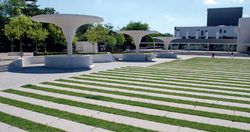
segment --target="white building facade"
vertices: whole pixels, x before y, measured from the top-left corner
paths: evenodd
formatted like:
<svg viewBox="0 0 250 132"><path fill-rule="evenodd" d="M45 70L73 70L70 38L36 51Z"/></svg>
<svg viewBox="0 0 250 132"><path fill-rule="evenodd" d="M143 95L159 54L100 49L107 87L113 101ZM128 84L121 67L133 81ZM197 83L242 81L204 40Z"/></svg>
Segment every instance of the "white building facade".
<svg viewBox="0 0 250 132"><path fill-rule="evenodd" d="M237 31L238 27L236 26L216 26L212 27L202 26L198 26L196 27L175 27L175 36L176 38L189 39L236 39L237 37Z"/></svg>
<svg viewBox="0 0 250 132"><path fill-rule="evenodd" d="M176 39L171 41L170 48L172 50L198 50L205 51L203 50L210 51L220 51L235 52L250 53L250 18L242 18L242 14L243 8L241 7L237 7L233 8L222 8L208 9L208 22L208 26L181 27L175 27L174 35ZM225 18L225 16L229 16L232 15L234 16ZM211 23L215 25L216 26L211 26ZM224 25L218 25L218 23L222 24Z"/></svg>

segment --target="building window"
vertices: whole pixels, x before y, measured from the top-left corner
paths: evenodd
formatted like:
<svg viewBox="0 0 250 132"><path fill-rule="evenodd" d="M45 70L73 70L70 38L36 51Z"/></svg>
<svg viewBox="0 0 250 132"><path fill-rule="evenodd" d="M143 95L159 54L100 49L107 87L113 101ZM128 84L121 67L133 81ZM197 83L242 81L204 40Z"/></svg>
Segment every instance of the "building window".
<svg viewBox="0 0 250 132"><path fill-rule="evenodd" d="M202 29L201 34L201 36L204 36L204 31Z"/></svg>
<svg viewBox="0 0 250 132"><path fill-rule="evenodd" d="M219 32L222 33L222 29L220 29Z"/></svg>
<svg viewBox="0 0 250 132"><path fill-rule="evenodd" d="M228 31L224 30L224 34L225 33Z"/></svg>

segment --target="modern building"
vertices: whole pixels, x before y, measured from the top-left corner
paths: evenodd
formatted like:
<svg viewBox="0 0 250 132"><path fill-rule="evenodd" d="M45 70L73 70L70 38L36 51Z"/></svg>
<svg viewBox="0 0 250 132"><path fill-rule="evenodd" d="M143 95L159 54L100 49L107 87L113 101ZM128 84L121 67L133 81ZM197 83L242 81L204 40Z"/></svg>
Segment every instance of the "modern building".
<svg viewBox="0 0 250 132"><path fill-rule="evenodd" d="M179 39L172 40L171 42L170 47L172 50L191 50L214 51L226 51L230 52L234 51L243 52L249 52L248 47L249 47L250 47L250 40L248 45L245 40L243 48L238 48L238 51L237 48L239 39L243 34L241 33L246 31L244 31L240 32L240 28L242 29L242 23L239 27L239 23L245 22L243 24L244 28L247 28L248 19L246 20L242 18L243 8L241 7L234 7L232 8L218 8L208 9L207 18L207 26L182 27L175 27L175 37ZM244 33L244 36L250 39L250 36L249 36Z"/></svg>
<svg viewBox="0 0 250 132"><path fill-rule="evenodd" d="M238 22L241 17L242 19L243 9L242 7L233 7L231 8L214 8L208 9L207 14L207 26L218 26L222 25L229 26L238 26Z"/></svg>

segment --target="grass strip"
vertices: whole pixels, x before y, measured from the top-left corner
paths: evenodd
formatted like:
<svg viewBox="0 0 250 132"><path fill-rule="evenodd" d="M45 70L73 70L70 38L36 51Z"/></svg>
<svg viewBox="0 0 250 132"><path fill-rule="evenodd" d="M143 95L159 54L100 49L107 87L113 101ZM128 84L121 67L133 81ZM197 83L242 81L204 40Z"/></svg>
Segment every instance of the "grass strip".
<svg viewBox="0 0 250 132"><path fill-rule="evenodd" d="M94 110L105 112L109 113L114 114L125 116L135 118L152 121L162 123L186 127L202 130L209 131L238 131L238 129L235 129L224 127L212 125L210 125L202 123L193 122L189 121L176 119L165 117L152 115L135 112L133 112L122 110L106 107L89 104L63 99L53 97L49 96L45 96L36 94L23 92L19 91L11 90L6 91L6 92L14 94L22 95L23 96L30 97L43 100L54 102L56 103L68 105L78 107Z"/></svg>
<svg viewBox="0 0 250 132"><path fill-rule="evenodd" d="M173 68L158 68L142 67L125 67L123 68L119 68L111 69L111 71L121 70L122 71L129 71L133 70L131 71L150 72L157 72L155 71L159 72L159 70L161 74L165 74L169 73L178 74L191 75L189 74L194 75L200 75L204 76L211 75L221 77L225 78L223 77L225 77L229 78L237 76L238 77L242 77L242 75L240 74L236 74L238 73L234 74L230 75L231 76L224 75L218 72L212 73L205 73L192 71L192 69L182 70L175 67ZM242 80L243 79L249 78L249 76L243 76Z"/></svg>
<svg viewBox="0 0 250 132"><path fill-rule="evenodd" d="M46 132L63 132L63 130L61 130L51 127L37 123L33 122L29 120L24 119L8 114L1 112L0 113L0 122L2 122L10 125L21 129L24 130L32 132L36 132L40 131L41 132L41 131Z"/></svg>
<svg viewBox="0 0 250 132"><path fill-rule="evenodd" d="M181 67L193 69L194 65L196 70L198 69L199 70L213 69L213 71L217 71L215 70L222 71L226 71L231 70L229 71L236 72L242 70L246 71L246 73L250 73L248 69L250 65L250 61L249 60L237 59L226 59L218 58L214 59L208 58L191 58L193 59L183 60L177 60L170 63L165 63L157 64L150 67L168 67L183 68ZM235 67L235 64L237 64L237 67Z"/></svg>
<svg viewBox="0 0 250 132"><path fill-rule="evenodd" d="M245 103L245 104L249 103L249 101L239 100L234 99L230 99L215 97L208 96L202 95L196 95L181 93L168 92L164 91L150 90L131 87L119 86L110 85L106 84L102 84L93 82L85 82L69 80L64 79L62 80L58 80L56 81L62 82L66 82L76 84L90 85L99 86L111 89L111 91L118 91L114 89L119 89L123 90L123 89L136 91L143 92L154 93L168 95L181 96L193 98L204 99L220 101L230 102L239 103ZM44 82L43 84L52 85L56 85L62 87L66 85L55 83L54 84L50 82ZM87 89L90 91L94 91L98 89L96 88L90 88L86 86L79 86L79 87ZM103 90L103 92L111 92L108 90ZM68 85L68 87L72 87L72 85ZM113 89L115 90L112 90Z"/></svg>
<svg viewBox="0 0 250 132"><path fill-rule="evenodd" d="M135 86L140 86L153 88L168 89L176 90L181 91L185 91L196 92L201 93L199 92L206 93L207 93L219 95L223 95L235 97L241 97L250 98L250 96L248 95L237 94L229 93L220 92L210 91L202 90L198 90L198 87L197 90L181 88L177 88L166 86L153 85L152 81L148 81L131 79L124 78L116 79L113 77L100 77L88 75L84 75L86 76L76 77L70 77L79 80L86 80L90 81L103 82L115 84L121 84ZM151 84L142 84L136 83L138 82L142 82L149 83L151 82ZM250 101L242 101L242 103L250 104ZM127 81L131 81L129 82L123 82L123 80ZM183 84L178 86L187 86ZM194 86L189 86L188 84L188 86L193 88ZM112 80L107 80L109 79L114 79ZM240 103L238 100L237 103ZM135 80L136 82L134 82ZM105 78L107 79L104 79Z"/></svg>
<svg viewBox="0 0 250 132"><path fill-rule="evenodd" d="M99 96L81 93L72 92L68 91L53 89L52 88L40 87L33 85L28 85L24 86L24 87L32 89L45 91L48 92L63 94L73 96L87 98L96 100L100 100L105 101L118 103L136 106L144 107L149 108L162 110L174 112L189 114L194 115L202 116L207 117L216 118L234 121L245 122L250 123L250 118L238 116L229 115L225 114L214 113L201 111L197 110L193 110L175 107L159 105L147 103L140 102L127 100L114 98L110 97L103 96ZM80 88L74 88L77 89L82 89Z"/></svg>
<svg viewBox="0 0 250 132"><path fill-rule="evenodd" d="M234 82L226 80L223 79L223 80L216 78L217 79L202 78L194 76L192 77L188 77L184 75L185 76L176 75L172 74L172 75L167 74L163 75L152 74L150 73L138 72L134 71L136 72L122 71L116 71L106 70L108 71L103 71L98 73L103 73L118 74L135 75L139 75L144 76L156 78L168 78L181 79L189 81L189 80L202 81L209 81L222 83L235 84L240 84L247 85L249 84L250 86L250 83L246 82L238 82L234 81Z"/></svg>
<svg viewBox="0 0 250 132"><path fill-rule="evenodd" d="M249 77L250 73L246 73L248 72L243 70L236 71L238 72L233 72L228 69L228 71L215 70L211 68L212 69L202 70L197 70L192 67L193 68L182 68L177 66L167 67L132 67L128 66L128 67L117 68L117 69L134 70L132 69L137 70L137 69L142 70L156 70L156 71L160 70L164 72L168 71L177 72L175 73L183 72L188 73L205 74L203 75L208 74L217 74L227 76L236 76L234 75L238 76ZM224 69L226 68L224 67L223 67Z"/></svg>
<svg viewBox="0 0 250 132"><path fill-rule="evenodd" d="M109 70L112 71L120 71L129 72L133 71L133 73L146 73L160 75L179 75L191 77L199 77L208 78L224 80L239 81L241 81L248 82L246 81L250 79L241 78L240 76L235 76L237 75L229 77L221 76L217 74L209 74L205 75L201 74L188 73L184 72L174 72L172 71L164 72L164 70L156 71L158 70L151 70L135 69L127 69L125 70L117 69L115 70Z"/></svg>
<svg viewBox="0 0 250 132"><path fill-rule="evenodd" d="M177 73L184 73L182 72L192 74L211 75L215 75L222 76L230 77L239 76L243 78L247 78L245 79L249 78L249 76L250 74L244 74L243 72L241 73L242 72L234 73L227 73L218 71L214 71L211 69L212 70L202 71L197 71L192 69L188 69L172 68L167 67L167 68L158 67L150 68L152 67L147 67L141 70L158 71L164 71L162 72L166 73L165 71L169 70L169 71ZM137 70L137 69L138 68L134 69Z"/></svg>
<svg viewBox="0 0 250 132"><path fill-rule="evenodd" d="M68 120L74 121L76 122L85 124L98 127L115 131L128 132L132 131L145 132L147 131L150 132L150 130L142 129L144 128L139 128L127 125L107 121L90 117L81 115L79 115L63 111L55 109L47 108L42 106L36 105L31 104L20 101L15 100L2 97L0 97L0 102L6 104L25 109L48 115L54 116L60 118L62 118Z"/></svg>
<svg viewBox="0 0 250 132"><path fill-rule="evenodd" d="M160 81L169 81L177 83L179 82L188 83L197 83L207 85L225 86L232 87L246 88L250 88L250 86L239 86L239 84L235 84L233 83L229 84L228 82L224 82L224 84L217 83L213 82L215 81L211 82L210 81L212 80L203 80L199 79L201 80L196 80L192 78L179 78L169 76L172 78L170 80L165 78L155 77L151 76L150 74L146 75L142 74L137 74L133 73L131 74L127 72L126 73L112 72L99 72L97 73L93 73L91 74L100 75L108 75L122 77L132 78L136 77L140 78L153 80ZM209 82L211 83L208 83L208 81L209 81ZM179 80L174 80L177 79ZM245 91L247 91L246 89ZM250 92L249 90L248 92ZM200 82L197 82L198 81Z"/></svg>
<svg viewBox="0 0 250 132"><path fill-rule="evenodd" d="M236 110L245 112L249 112L250 114L250 109L238 107L234 107L225 105L213 104L212 103L200 102L184 100L171 98L165 98L153 96L138 94L127 93L125 92L114 91L104 90L106 91L99 89L89 88L88 91L102 92L118 95L128 96L131 97L135 97L149 99L157 100L161 101L170 102L178 103L187 104L198 106L202 106L209 107L225 109L232 110ZM44 82L43 84L68 88L77 88L82 86L76 86L64 84L60 84L56 83L54 84L51 82ZM67 82L72 82L72 80L71 80L60 79L56 81ZM83 87L82 87L83 90L87 88Z"/></svg>
<svg viewBox="0 0 250 132"><path fill-rule="evenodd" d="M161 79L169 79L167 78L181 79L189 81L189 80L202 81L207 81L211 82L209 81L215 82L233 84L237 84L250 85L250 83L246 81L245 82L241 81L241 82L233 80L228 80L216 78L211 78L211 76L207 77L201 77L186 75L180 76L180 74L176 75L172 74L172 75L170 74L160 75L152 73L147 73L135 71L131 72L132 71L128 71L112 70L108 70L106 71L102 71L97 73L109 73L113 74L113 73L117 74L132 75L140 75L145 77L149 77Z"/></svg>
<svg viewBox="0 0 250 132"><path fill-rule="evenodd" d="M244 92L250 93L250 86L248 86L245 84L247 86L240 86L237 84L233 85L227 84L216 84L204 82L196 82L190 79L189 80L183 79L173 80L168 78L162 77L156 77L148 75L147 77L147 75L123 73L97 72L99 73L94 73L86 75L81 75L81 77L97 77L104 76L104 78L115 79L119 80L132 81L138 82L153 83L161 84L166 85L172 85L189 87L202 88L220 90L227 90L240 92ZM179 84L179 82L182 82L187 84ZM224 88L218 87L216 86L225 86ZM192 85L195 84L203 84L203 86L201 85ZM136 79L139 78L138 80ZM142 79L144 80L139 80ZM242 88L244 89L241 89Z"/></svg>

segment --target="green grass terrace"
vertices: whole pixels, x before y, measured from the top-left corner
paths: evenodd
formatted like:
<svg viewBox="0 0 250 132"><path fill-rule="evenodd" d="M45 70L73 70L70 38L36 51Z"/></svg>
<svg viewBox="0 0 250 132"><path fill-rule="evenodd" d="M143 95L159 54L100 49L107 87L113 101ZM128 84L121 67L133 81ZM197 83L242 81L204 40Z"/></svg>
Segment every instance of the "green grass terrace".
<svg viewBox="0 0 250 132"><path fill-rule="evenodd" d="M133 132L148 131L166 131L170 132L199 131L224 132L233 132L250 131L250 60L236 59L202 58L194 58L187 60L179 60L155 65L148 67L125 67L63 79L56 80L39 84L27 84L21 88L17 88L0 91L0 122L7 126L12 126L21 130L28 131L106 131Z"/></svg>

